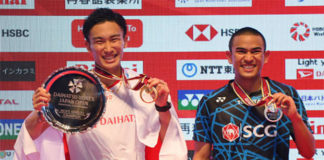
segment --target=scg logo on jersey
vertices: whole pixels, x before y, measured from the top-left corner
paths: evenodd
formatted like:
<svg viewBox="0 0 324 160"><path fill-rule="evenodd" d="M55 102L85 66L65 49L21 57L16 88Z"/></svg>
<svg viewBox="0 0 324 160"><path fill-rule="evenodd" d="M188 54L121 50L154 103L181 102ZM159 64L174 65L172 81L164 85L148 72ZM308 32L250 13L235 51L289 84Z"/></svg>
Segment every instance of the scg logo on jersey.
<svg viewBox="0 0 324 160"><path fill-rule="evenodd" d="M127 45L127 47L132 47L136 48L140 47L143 43L143 25L141 20L131 19L130 20L126 20L127 22L127 33L126 37L125 37L128 42ZM72 32L72 45L77 48L85 48L85 40L82 32L84 20L78 20L78 19L72 21L72 28L71 26Z"/></svg>
<svg viewBox="0 0 324 160"><path fill-rule="evenodd" d="M235 140L240 137L243 138L257 137L260 138L267 136L265 137L273 137L277 136L276 125L267 125L265 126L261 124L255 126L247 125L243 126L242 130L240 130L240 127L234 124L230 123L226 125L222 128L222 130L223 138L230 142L236 141Z"/></svg>
<svg viewBox="0 0 324 160"><path fill-rule="evenodd" d="M222 130L223 138L230 142L232 142L236 140L239 136L239 127L237 125L230 123L226 125L222 128Z"/></svg>
<svg viewBox="0 0 324 160"><path fill-rule="evenodd" d="M203 96L211 92L213 90L178 90L178 110L196 110L200 101Z"/></svg>

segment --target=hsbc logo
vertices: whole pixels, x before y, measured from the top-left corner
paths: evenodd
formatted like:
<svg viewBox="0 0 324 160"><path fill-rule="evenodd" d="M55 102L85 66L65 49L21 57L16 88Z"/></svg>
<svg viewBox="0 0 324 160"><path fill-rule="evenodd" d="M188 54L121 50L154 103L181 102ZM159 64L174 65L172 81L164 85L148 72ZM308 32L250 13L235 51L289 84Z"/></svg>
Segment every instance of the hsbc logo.
<svg viewBox="0 0 324 160"><path fill-rule="evenodd" d="M312 69L297 69L297 79L313 79L314 77L314 70Z"/></svg>
<svg viewBox="0 0 324 160"><path fill-rule="evenodd" d="M185 32L188 37L194 41L209 41L213 39L218 33L216 29L211 25L209 24L196 24L194 25L193 25Z"/></svg>
<svg viewBox="0 0 324 160"><path fill-rule="evenodd" d="M132 48L139 48L143 43L143 25L141 20L135 19L129 19L131 20L126 20L127 24L127 32L126 39L128 42L127 47ZM84 20L77 19L72 21L72 28L71 26L72 32L72 45L77 48L85 48L85 40L82 32Z"/></svg>
<svg viewBox="0 0 324 160"><path fill-rule="evenodd" d="M277 136L276 125L269 125L265 126L260 124L255 126L247 125L242 128L242 130L240 130L240 127L232 123L229 123L222 128L222 135L224 139L230 142L232 142L236 140L236 139L240 137L244 138L248 138L252 137L252 136L261 138L262 137L273 137Z"/></svg>

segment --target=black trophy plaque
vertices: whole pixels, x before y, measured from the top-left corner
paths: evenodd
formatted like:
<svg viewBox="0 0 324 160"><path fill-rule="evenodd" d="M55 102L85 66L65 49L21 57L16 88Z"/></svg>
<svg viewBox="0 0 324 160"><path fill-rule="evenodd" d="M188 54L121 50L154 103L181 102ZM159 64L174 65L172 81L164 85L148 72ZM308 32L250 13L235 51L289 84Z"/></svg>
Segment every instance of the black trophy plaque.
<svg viewBox="0 0 324 160"><path fill-rule="evenodd" d="M104 111L105 107L105 100L104 89L101 84L99 80L95 75L88 71L81 68L73 67L66 67L58 70L51 75L49 77L42 86L51 94L51 99L48 107L43 107L42 110L45 118L49 123L53 127L67 133L81 132L93 127L96 123L101 117Z"/></svg>

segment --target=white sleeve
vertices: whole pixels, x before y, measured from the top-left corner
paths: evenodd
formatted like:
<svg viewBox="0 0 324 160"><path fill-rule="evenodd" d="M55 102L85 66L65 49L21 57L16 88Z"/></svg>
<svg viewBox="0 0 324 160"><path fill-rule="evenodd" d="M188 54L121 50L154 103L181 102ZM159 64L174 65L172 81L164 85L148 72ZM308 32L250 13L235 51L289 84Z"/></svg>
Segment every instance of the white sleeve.
<svg viewBox="0 0 324 160"><path fill-rule="evenodd" d="M173 105L174 104L171 104L172 106L170 110L171 116L171 118L162 144L159 156L159 160L187 160L187 148L179 121L178 122L178 117Z"/></svg>
<svg viewBox="0 0 324 160"><path fill-rule="evenodd" d="M23 123L22 127L15 143L14 148L15 151L14 156L14 160L65 160L64 153L64 148L62 139L63 135L62 133L55 129L51 127L48 127L37 139L33 140L30 136L26 128L25 123Z"/></svg>
<svg viewBox="0 0 324 160"><path fill-rule="evenodd" d="M170 108L171 118L161 148L159 156L160 160L187 160L187 148L180 125L177 114L172 103L171 104L171 110ZM147 146L154 147L157 143L159 135L160 128L161 126L159 120L159 114L156 110L154 106L146 106L142 107L135 105L134 110L136 121L136 128L138 137L141 142ZM171 98L169 96L169 102L171 102Z"/></svg>

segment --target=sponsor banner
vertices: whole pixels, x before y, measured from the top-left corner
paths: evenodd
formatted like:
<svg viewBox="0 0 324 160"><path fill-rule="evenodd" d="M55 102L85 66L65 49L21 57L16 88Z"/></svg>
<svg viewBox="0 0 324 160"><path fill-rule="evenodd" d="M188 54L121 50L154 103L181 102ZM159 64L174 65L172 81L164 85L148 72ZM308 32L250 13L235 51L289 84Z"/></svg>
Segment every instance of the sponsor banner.
<svg viewBox="0 0 324 160"><path fill-rule="evenodd" d="M310 59L285 59L285 78L288 79L324 79L324 59L314 59L308 58Z"/></svg>
<svg viewBox="0 0 324 160"><path fill-rule="evenodd" d="M0 139L16 139L18 135L21 128L22 124L24 120L25 119L0 119Z"/></svg>
<svg viewBox="0 0 324 160"><path fill-rule="evenodd" d="M285 6L324 6L324 1L322 0L285 0Z"/></svg>
<svg viewBox="0 0 324 160"><path fill-rule="evenodd" d="M34 92L35 91L23 90L0 90L0 111L31 111L33 110L32 103L32 96Z"/></svg>
<svg viewBox="0 0 324 160"><path fill-rule="evenodd" d="M14 157L14 150L0 150L0 160L12 160ZM1 139L0 141L1 143Z"/></svg>
<svg viewBox="0 0 324 160"><path fill-rule="evenodd" d="M127 41L127 47L140 47L143 43L143 25L141 20L135 19L134 20L130 19L128 20L126 20L127 26L127 33L126 37ZM72 29L71 27L72 33L72 45L77 48L85 48L85 40L82 32L84 20L78 19L76 19L72 21Z"/></svg>
<svg viewBox="0 0 324 160"><path fill-rule="evenodd" d="M193 140L193 132L194 128L195 118L179 118L179 122L182 130L183 136L184 134L184 139L187 140Z"/></svg>
<svg viewBox="0 0 324 160"><path fill-rule="evenodd" d="M34 0L0 0L0 9L35 9L35 4Z"/></svg>
<svg viewBox="0 0 324 160"><path fill-rule="evenodd" d="M305 158L301 156L296 148L292 149L289 150L289 159L292 160L323 160L324 158L324 147L320 147L322 148L316 148L316 151L314 156L310 159Z"/></svg>
<svg viewBox="0 0 324 160"><path fill-rule="evenodd" d="M311 128L313 131L314 138L317 140L324 140L324 117L309 117L308 121L311 127Z"/></svg>
<svg viewBox="0 0 324 160"><path fill-rule="evenodd" d="M197 110L197 108L202 97L207 94L213 91L214 90L178 90L178 110Z"/></svg>
<svg viewBox="0 0 324 160"><path fill-rule="evenodd" d="M323 110L324 102L324 90L297 90L298 93L304 104L307 111L314 110Z"/></svg>
<svg viewBox="0 0 324 160"><path fill-rule="evenodd" d="M177 60L177 80L226 80L233 79L234 77L234 69L231 64L229 64L227 60Z"/></svg>
<svg viewBox="0 0 324 160"><path fill-rule="evenodd" d="M309 15L310 14L287 15L281 15L229 15L195 16L124 16L128 20L134 20L132 24L127 27L131 34L138 35L135 37L130 36L130 41L135 41L132 47L126 48L125 52L153 52L210 51L223 51L228 50L228 42L232 34L238 29L245 26L246 21L253 19L249 26L254 27L261 31L267 39L267 45L269 50L292 51L296 50L300 51L307 50L324 50L324 21L320 21L324 16L323 14ZM82 35L80 38L80 22L74 20L84 19L86 17L72 16L0 16L0 21L11 23L1 24L1 47L0 51L5 52L88 52L82 45ZM142 38L137 38L142 31ZM175 26L169 24L177 24Z"/></svg>
<svg viewBox="0 0 324 160"><path fill-rule="evenodd" d="M35 62L33 61L0 61L0 81L35 81Z"/></svg>
<svg viewBox="0 0 324 160"><path fill-rule="evenodd" d="M118 0L78 0L65 0L65 9L92 9L101 8L120 9L142 9L142 0L128 0L126 1Z"/></svg>
<svg viewBox="0 0 324 160"><path fill-rule="evenodd" d="M140 74L144 73L143 72L143 61L121 61L121 63L122 67L126 69L130 69ZM71 66L75 66L80 67L87 70L92 70L94 67L94 61L67 61L67 67Z"/></svg>
<svg viewBox="0 0 324 160"><path fill-rule="evenodd" d="M175 0L175 6L180 8L181 7L252 7L252 0Z"/></svg>

